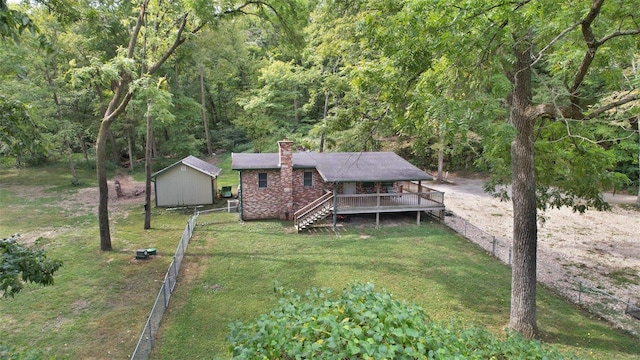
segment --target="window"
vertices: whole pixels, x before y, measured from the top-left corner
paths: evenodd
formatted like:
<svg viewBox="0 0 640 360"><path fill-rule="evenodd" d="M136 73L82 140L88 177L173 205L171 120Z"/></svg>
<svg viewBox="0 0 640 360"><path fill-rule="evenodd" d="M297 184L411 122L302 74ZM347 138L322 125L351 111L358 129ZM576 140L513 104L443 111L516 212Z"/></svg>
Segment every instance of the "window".
<svg viewBox="0 0 640 360"><path fill-rule="evenodd" d="M375 192L375 183L373 182L363 182L362 185L363 191L366 193L371 193Z"/></svg>
<svg viewBox="0 0 640 360"><path fill-rule="evenodd" d="M311 172L304 172L304 181L303 183L304 187L309 187L313 186L313 173Z"/></svg>
<svg viewBox="0 0 640 360"><path fill-rule="evenodd" d="M258 176L258 187L261 188L266 188L268 183L267 180L267 173L259 173Z"/></svg>
<svg viewBox="0 0 640 360"><path fill-rule="evenodd" d="M395 192L394 185L394 183L392 182L382 182L380 186L381 186L381 190L383 190L387 192L387 193L391 193Z"/></svg>

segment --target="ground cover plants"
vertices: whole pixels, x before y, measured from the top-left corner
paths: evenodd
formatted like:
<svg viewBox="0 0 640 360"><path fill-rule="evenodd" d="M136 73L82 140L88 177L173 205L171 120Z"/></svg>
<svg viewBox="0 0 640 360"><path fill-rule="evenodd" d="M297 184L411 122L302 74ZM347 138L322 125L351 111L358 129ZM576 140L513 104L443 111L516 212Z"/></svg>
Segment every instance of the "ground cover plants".
<svg viewBox="0 0 640 360"><path fill-rule="evenodd" d="M258 358L281 359L307 358L336 359L358 358L369 359L450 359L454 358L481 359L521 358L528 359L565 359L563 355L557 351L546 349L537 341L527 341L519 334L509 333L503 341L489 331L475 327L466 328L454 323L445 325L430 320L422 308L414 304L394 299L390 293L384 290L376 290L372 284L355 283L347 287L335 300L330 289L311 289L302 296L292 291L285 292L277 308L251 323L233 323L228 338L232 345L233 357L239 359L254 359Z"/></svg>
<svg viewBox="0 0 640 360"><path fill-rule="evenodd" d="M406 222L376 229L371 222L352 222L340 227L339 232L324 231L296 234L289 223L276 221L238 222L237 214L201 214L189 249L190 255L185 257L180 282L164 320L152 358L230 358L230 324L238 322L252 323L277 308L282 294L278 289L290 289L302 295L310 289L332 288L337 295L354 282L373 283L378 290L386 289L396 299L414 303L422 308L430 319L440 324L477 325L502 338L509 314L509 269L474 245L437 223L426 223L416 227L413 216ZM613 330L605 323L541 287L538 298L539 320L543 342L564 352L591 359L634 358L640 349L637 339L620 331Z"/></svg>

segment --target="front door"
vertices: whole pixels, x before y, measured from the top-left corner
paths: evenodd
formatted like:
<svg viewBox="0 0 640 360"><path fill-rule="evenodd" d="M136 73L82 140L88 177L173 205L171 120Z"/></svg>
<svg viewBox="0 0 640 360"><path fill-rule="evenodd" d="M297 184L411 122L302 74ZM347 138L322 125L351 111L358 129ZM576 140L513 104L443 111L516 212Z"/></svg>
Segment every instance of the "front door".
<svg viewBox="0 0 640 360"><path fill-rule="evenodd" d="M343 194L348 195L356 194L356 183L354 182L347 182L343 184Z"/></svg>

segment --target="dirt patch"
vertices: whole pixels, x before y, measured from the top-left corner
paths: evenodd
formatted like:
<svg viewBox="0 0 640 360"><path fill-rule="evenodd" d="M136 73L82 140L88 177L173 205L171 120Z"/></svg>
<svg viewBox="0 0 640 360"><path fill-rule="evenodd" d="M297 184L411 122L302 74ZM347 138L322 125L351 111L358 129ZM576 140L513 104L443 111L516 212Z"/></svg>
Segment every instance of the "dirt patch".
<svg viewBox="0 0 640 360"><path fill-rule="evenodd" d="M118 176L107 182L109 191L109 211L121 212L130 205L138 204L143 207L145 200L145 186L144 182L137 182L129 175ZM60 206L67 210L72 211L80 207L84 210L97 214L98 210L99 191L97 187L80 189L74 196L61 202ZM119 184L120 190L120 197L116 189L116 180ZM153 200L153 185L151 195Z"/></svg>
<svg viewBox="0 0 640 360"><path fill-rule="evenodd" d="M538 280L552 288L557 289L575 302L579 293L575 290L582 284L601 290L610 297L636 305L640 300L640 225L638 219L640 212L633 205L638 197L621 194L604 194L605 199L612 205L611 211L588 211L582 215L567 208L549 210L539 216L538 229ZM483 191L484 179L450 176L447 183L435 183L428 185L437 190L445 192L445 206L452 212L507 244L511 243L513 228L513 211L511 201L503 202ZM588 300L588 296L581 299L583 305ZM639 322L633 330L638 331L640 327Z"/></svg>

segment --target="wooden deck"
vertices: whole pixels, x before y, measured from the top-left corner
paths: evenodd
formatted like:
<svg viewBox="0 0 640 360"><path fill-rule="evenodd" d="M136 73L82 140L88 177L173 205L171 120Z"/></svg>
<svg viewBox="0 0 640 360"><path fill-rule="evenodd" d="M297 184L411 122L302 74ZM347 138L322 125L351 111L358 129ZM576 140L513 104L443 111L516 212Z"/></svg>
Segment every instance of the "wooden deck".
<svg viewBox="0 0 640 360"><path fill-rule="evenodd" d="M405 192L401 193L360 194L348 195L337 195L336 213L340 215L364 213L406 212L409 211L439 211L445 209L443 202L443 192L431 191L430 192L416 193Z"/></svg>
<svg viewBox="0 0 640 360"><path fill-rule="evenodd" d="M339 194L335 196L329 192L294 213L294 225L298 232L333 213L333 222L335 228L338 215L369 214L376 214L376 226L379 222L380 214L396 212L416 212L416 222L420 225L421 213L426 212L443 220L445 211L444 200L444 193L412 182L406 182L402 187L403 191L395 193L353 194Z"/></svg>

